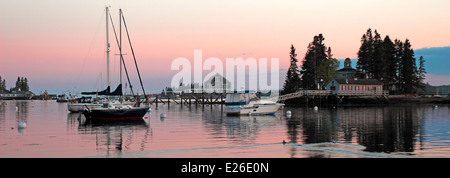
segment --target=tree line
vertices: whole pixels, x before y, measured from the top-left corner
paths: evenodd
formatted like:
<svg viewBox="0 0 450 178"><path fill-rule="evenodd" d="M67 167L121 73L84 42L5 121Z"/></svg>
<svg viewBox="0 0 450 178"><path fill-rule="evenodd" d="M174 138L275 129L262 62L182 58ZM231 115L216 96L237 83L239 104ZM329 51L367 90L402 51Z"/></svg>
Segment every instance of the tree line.
<svg viewBox="0 0 450 178"><path fill-rule="evenodd" d="M426 71L425 70L425 60L421 55L419 58L419 66L416 65L416 59L414 55L414 51L408 38L404 42L395 38L393 42L387 34L383 40L376 29L372 34L372 30L369 28L365 34L364 33L361 39L361 46L358 52L357 70L365 73L367 79L368 78L376 79L382 82L385 90L388 90L392 93L416 93L417 89L425 87L424 80Z"/></svg>
<svg viewBox="0 0 450 178"><path fill-rule="evenodd" d="M361 45L357 54L358 58L356 67L357 71L364 74L364 78L371 79L376 79L383 83L384 90L388 90L392 93L416 93L417 89L426 87L423 81L425 77L425 60L421 55L418 61L420 66L416 66L416 59L409 38L403 42L397 39L393 42L387 34L383 40L376 29L373 33L370 27L361 39ZM290 66L287 72L285 82L282 90L282 94L292 93L302 89L321 89L336 76L339 63L333 56L331 49L324 44L325 37L321 34L314 36L313 41L308 44L307 51L305 55L301 69L298 69L296 49L292 44L290 50Z"/></svg>
<svg viewBox="0 0 450 178"><path fill-rule="evenodd" d="M10 88L8 91L6 88L6 80L4 79L0 76L0 92L6 92L21 91L28 92L29 90L28 79L23 77L18 77L14 88Z"/></svg>

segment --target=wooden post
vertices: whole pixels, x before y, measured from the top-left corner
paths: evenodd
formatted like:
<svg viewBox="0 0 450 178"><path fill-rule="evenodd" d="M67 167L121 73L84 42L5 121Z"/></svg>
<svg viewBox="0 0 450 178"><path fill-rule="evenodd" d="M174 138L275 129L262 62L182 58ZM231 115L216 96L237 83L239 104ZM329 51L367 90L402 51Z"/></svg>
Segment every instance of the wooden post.
<svg viewBox="0 0 450 178"><path fill-rule="evenodd" d="M202 107L204 107L205 101L204 102L205 94L203 91L202 96Z"/></svg>

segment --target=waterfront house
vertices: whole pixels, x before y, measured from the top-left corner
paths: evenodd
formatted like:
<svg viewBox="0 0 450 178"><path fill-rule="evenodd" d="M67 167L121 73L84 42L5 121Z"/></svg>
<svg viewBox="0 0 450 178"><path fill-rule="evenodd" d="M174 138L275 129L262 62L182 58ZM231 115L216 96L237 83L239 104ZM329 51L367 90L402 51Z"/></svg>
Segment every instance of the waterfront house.
<svg viewBox="0 0 450 178"><path fill-rule="evenodd" d="M203 86L203 90L207 93L214 93L212 92L220 93L224 93L228 90L231 90L231 82L229 81L224 77L218 73L214 74L216 75L211 76L208 80L204 81Z"/></svg>
<svg viewBox="0 0 450 178"><path fill-rule="evenodd" d="M344 95L352 95L357 96L366 95L384 95L383 90L383 84L379 81L375 79L364 79L364 74L351 67L351 60L347 57L344 62L344 68L338 70L336 78L332 80L326 84L326 89L331 91L335 94Z"/></svg>
<svg viewBox="0 0 450 178"><path fill-rule="evenodd" d="M344 66L343 68L338 70L336 76L336 78L341 79L349 79L360 78L364 78L364 74L363 73L358 71L352 67L352 63L350 58L346 58L344 62Z"/></svg>
<svg viewBox="0 0 450 178"><path fill-rule="evenodd" d="M351 95L382 95L383 91L383 86L381 82L375 79L360 79L356 78L350 79L341 79L335 78L337 79L333 79L326 85L326 89L338 94L343 94L345 93Z"/></svg>

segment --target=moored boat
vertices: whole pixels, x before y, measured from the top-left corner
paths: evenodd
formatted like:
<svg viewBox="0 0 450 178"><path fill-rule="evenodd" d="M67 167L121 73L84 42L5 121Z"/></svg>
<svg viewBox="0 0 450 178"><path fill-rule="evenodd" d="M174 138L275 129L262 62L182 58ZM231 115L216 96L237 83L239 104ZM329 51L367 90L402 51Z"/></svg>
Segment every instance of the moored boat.
<svg viewBox="0 0 450 178"><path fill-rule="evenodd" d="M123 106L117 106L113 104L109 103L104 103L101 107L92 109L87 109L87 108L83 111L83 115L85 116L87 120L106 121L116 121L137 120L142 120L146 113L149 111L150 107L133 107L129 105Z"/></svg>
<svg viewBox="0 0 450 178"><path fill-rule="evenodd" d="M139 107L140 103L137 103L138 107L134 107L125 103L120 99L119 102L114 103L110 101L104 103L98 108L89 108L86 104L83 114L87 120L104 121L125 121L142 120L145 114L149 111L150 107L147 106ZM107 77L108 87L106 90L99 92L86 92L83 94L95 94L100 95L115 96L123 96L122 89L122 80L120 80L120 83L116 90L112 92L109 92L110 87L109 83L109 65L107 65ZM118 44L120 56L120 61L125 71L128 81L130 84L130 90L134 96L134 93L130 81L123 57L122 52L122 47L121 42ZM145 95L145 90L143 86L135 56L132 52L136 68L144 95ZM125 20L121 10L119 10L120 18L120 22L123 19L128 38L129 40L128 29L127 31ZM107 6L106 9L106 21L108 25L108 16L110 16L109 11ZM107 53L108 55L109 50L109 43L107 40ZM122 70L120 70L120 76L122 76ZM119 42L119 41L116 35L116 41ZM129 39L131 49L133 51L131 44ZM107 62L109 60L108 56L107 54ZM108 26L107 29L107 35L108 33Z"/></svg>
<svg viewBox="0 0 450 178"><path fill-rule="evenodd" d="M246 93L229 93L226 95L226 99L225 103L226 107L225 111L227 115L262 115L273 114L283 106L284 104L262 99L258 97L255 93L244 92Z"/></svg>

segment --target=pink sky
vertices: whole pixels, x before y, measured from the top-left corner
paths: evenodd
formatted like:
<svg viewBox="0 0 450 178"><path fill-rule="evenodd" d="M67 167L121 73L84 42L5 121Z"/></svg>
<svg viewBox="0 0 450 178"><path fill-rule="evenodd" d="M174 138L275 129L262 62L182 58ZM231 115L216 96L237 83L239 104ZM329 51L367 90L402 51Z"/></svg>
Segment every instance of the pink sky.
<svg viewBox="0 0 450 178"><path fill-rule="evenodd" d="M12 87L18 75L27 77L34 92L39 92L46 89L57 92L78 88L95 90L105 83L105 48L104 5L111 5L111 12L117 26L118 9L122 8L124 13L147 90L158 91L170 84L170 79L177 71L170 71L171 61L177 57L193 58L193 49L202 49L204 58L215 57L222 59L229 57L280 57L280 68L287 68L289 64L289 48L292 43L297 49L298 58L303 59L308 44L318 33L323 33L326 45L331 47L335 58L356 58L361 36L368 28L377 29L380 34L403 40L409 38L414 48L450 46L449 0L408 0L390 1L386 0L368 1L349 0L287 1L268 0L250 1L212 1L208 0L194 1L177 0L161 1L124 1L114 0L92 1L85 0L69 1L48 0L34 1L17 0L13 1L0 0L0 76L7 79L7 88ZM114 55L118 51L111 32L111 59L117 63L111 67L114 74L112 82L117 84L118 57ZM127 47L125 54L127 59L131 59L131 53ZM134 71L130 60L129 70Z"/></svg>

